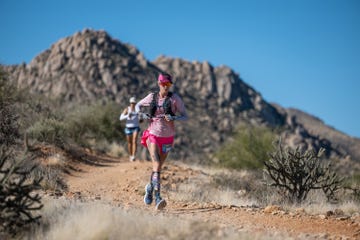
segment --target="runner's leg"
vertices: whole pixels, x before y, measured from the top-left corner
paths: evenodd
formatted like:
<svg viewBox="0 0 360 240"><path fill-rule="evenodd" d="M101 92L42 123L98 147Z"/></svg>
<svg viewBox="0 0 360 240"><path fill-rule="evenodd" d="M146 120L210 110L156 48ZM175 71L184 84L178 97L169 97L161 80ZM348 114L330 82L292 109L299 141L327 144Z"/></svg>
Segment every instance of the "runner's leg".
<svg viewBox="0 0 360 240"><path fill-rule="evenodd" d="M160 153L159 149L156 143L152 143L148 138L147 142L148 150L149 151L152 162L152 168L153 172L159 172L161 170Z"/></svg>
<svg viewBox="0 0 360 240"><path fill-rule="evenodd" d="M162 199L161 195L160 178L161 180L160 176L161 170L164 163L168 154L169 153L164 153L160 150L162 149L157 148L159 159L159 163L158 167L159 171L157 172L158 182L158 189L155 189L154 193L155 197L156 209L159 210L164 208L167 204L165 200L166 199Z"/></svg>
<svg viewBox="0 0 360 240"><path fill-rule="evenodd" d="M168 153L160 153L160 157L159 155L160 161L160 169L161 169L167 157Z"/></svg>
<svg viewBox="0 0 360 240"><path fill-rule="evenodd" d="M134 158L135 158L137 150L137 144L138 132L137 130L133 132L132 137L132 156L134 156Z"/></svg>
<svg viewBox="0 0 360 240"><path fill-rule="evenodd" d="M132 154L132 135L126 135L128 149L128 153L130 157Z"/></svg>
<svg viewBox="0 0 360 240"><path fill-rule="evenodd" d="M157 191L160 187L160 172L159 174L160 168L160 164L159 155L157 151L157 144L153 143L152 144L148 138L146 142L147 144L147 148L149 152L152 162L152 167L153 165L152 171L150 177L150 182L146 185L145 190L144 202L148 205L152 203L153 199L153 192L156 187Z"/></svg>

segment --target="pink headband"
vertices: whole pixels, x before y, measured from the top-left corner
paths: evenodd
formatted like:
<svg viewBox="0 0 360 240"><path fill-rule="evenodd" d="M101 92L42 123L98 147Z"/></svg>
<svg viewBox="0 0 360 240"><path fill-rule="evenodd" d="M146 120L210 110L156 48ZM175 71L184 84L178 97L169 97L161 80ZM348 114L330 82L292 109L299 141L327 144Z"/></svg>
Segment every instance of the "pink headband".
<svg viewBox="0 0 360 240"><path fill-rule="evenodd" d="M172 81L171 76L167 75L159 74L158 78L158 82L163 83L168 82L172 83Z"/></svg>

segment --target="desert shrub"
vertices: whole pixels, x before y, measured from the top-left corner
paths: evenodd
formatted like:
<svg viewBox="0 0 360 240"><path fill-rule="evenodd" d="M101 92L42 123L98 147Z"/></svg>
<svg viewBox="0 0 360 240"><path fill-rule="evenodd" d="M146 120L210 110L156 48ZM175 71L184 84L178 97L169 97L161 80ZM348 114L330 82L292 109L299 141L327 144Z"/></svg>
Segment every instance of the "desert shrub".
<svg viewBox="0 0 360 240"><path fill-rule="evenodd" d="M14 109L15 99L14 87L10 84L5 73L0 70L0 145L6 145L8 146L14 144L16 140L20 136L19 131L19 126L18 119L19 117Z"/></svg>
<svg viewBox="0 0 360 240"><path fill-rule="evenodd" d="M67 132L71 138L81 145L85 145L89 143L89 140L93 140L97 141L105 139L109 141L115 140L123 137L121 129L118 118L119 114L119 109L117 109L116 105L112 103L104 104L96 104L75 109L66 117L65 121Z"/></svg>
<svg viewBox="0 0 360 240"><path fill-rule="evenodd" d="M347 187L351 187L355 188L356 187L360 187L360 174L358 173L354 173L356 174L353 174L349 176L347 176L344 180L344 186Z"/></svg>
<svg viewBox="0 0 360 240"><path fill-rule="evenodd" d="M309 191L319 189L323 190L329 201L330 200L335 199L335 193L341 186L340 184L342 180L338 177L336 173L332 171L329 163L325 164L321 157L325 150L322 148L317 153L313 150L302 151L300 148L293 149L289 147L284 148L280 139L277 144L274 152L269 153L269 159L264 162L265 166L264 172L265 176L269 177L270 186L273 186L279 189L282 194L291 202L301 202L307 198Z"/></svg>
<svg viewBox="0 0 360 240"><path fill-rule="evenodd" d="M0 144L14 144L16 140L23 136L26 131L31 127L35 126L39 130L46 130L45 126L49 124L54 128L54 119L62 119L58 115L56 106L55 102L44 98L43 96L31 94L26 88L22 89L17 88L14 84L12 84L8 78L6 73L2 71L0 65ZM48 135L50 130L48 128L44 133L34 132L36 138L40 138L45 141L49 140L49 143L52 143L51 136ZM56 128L51 131L54 132Z"/></svg>
<svg viewBox="0 0 360 240"><path fill-rule="evenodd" d="M63 172L63 169L56 167L42 166L38 166L35 170L31 175L31 176L36 178L39 177L43 178L43 180L41 183L41 187L43 190L54 191L54 192L63 190L67 188L62 176Z"/></svg>
<svg viewBox="0 0 360 240"><path fill-rule="evenodd" d="M21 128L22 126L21 132L25 132L31 127L35 125L33 124L43 125L48 119L52 119L52 121L57 121L61 122L63 118L63 114L60 107L58 107L57 103L46 98L44 96L32 94L23 91L23 92L18 105L20 116ZM22 96L25 95L27 96Z"/></svg>
<svg viewBox="0 0 360 240"><path fill-rule="evenodd" d="M17 138L20 136L19 131L18 116L15 112L12 107L12 104L9 102L5 102L0 100L0 145L7 145L7 146L11 145L15 143Z"/></svg>
<svg viewBox="0 0 360 240"><path fill-rule="evenodd" d="M34 212L42 208L41 199L39 195L34 193L35 190L40 189L40 185L41 179L33 179L31 182L27 177L34 168L27 171L21 167L22 163L27 160L26 158L19 160L14 159L12 152L5 147L3 145L0 149L0 232L5 232L14 235L24 226L30 223L37 222L40 217L34 214Z"/></svg>
<svg viewBox="0 0 360 240"><path fill-rule="evenodd" d="M235 191L244 190L247 192L253 191L254 189L258 187L256 183L261 181L261 172L257 170L253 171L254 170L234 170L236 171L225 172L221 172L213 175L212 182L213 182L215 187L219 187L233 190Z"/></svg>
<svg viewBox="0 0 360 240"><path fill-rule="evenodd" d="M346 189L346 192L350 192L351 197L355 200L358 201L360 201L360 174L354 174L345 178L344 179L344 184L343 182L344 188L345 191Z"/></svg>
<svg viewBox="0 0 360 240"><path fill-rule="evenodd" d="M120 139L124 139L122 132L121 126L118 119L119 111L114 103L108 103L106 104L97 104L86 106L79 106L73 109L67 110L65 114L59 108L55 114L50 111L44 105L36 105L36 108L41 108L43 113L38 115L35 122L26 130L28 137L38 141L56 145L57 146L62 147L67 144L75 142L80 145L89 147L90 143L99 142L105 140L109 142L115 141Z"/></svg>
<svg viewBox="0 0 360 240"><path fill-rule="evenodd" d="M60 120L51 118L49 119L42 119L38 121L27 130L27 133L29 137L37 140L38 141L56 145L59 146L63 146L66 141L66 137L67 133L65 124Z"/></svg>
<svg viewBox="0 0 360 240"><path fill-rule="evenodd" d="M254 127L249 126L245 127L241 127L236 133L231 140L227 141L222 147L215 155L216 159L218 159L218 166L234 169L257 169L262 167L264 162L267 158L267 154L272 148L272 143L275 137L275 133L270 129L263 127Z"/></svg>

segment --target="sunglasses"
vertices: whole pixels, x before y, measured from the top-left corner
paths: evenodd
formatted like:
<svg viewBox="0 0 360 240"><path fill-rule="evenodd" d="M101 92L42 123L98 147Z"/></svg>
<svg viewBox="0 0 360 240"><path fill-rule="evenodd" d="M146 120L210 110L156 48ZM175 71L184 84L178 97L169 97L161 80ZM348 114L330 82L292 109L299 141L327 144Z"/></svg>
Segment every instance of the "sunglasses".
<svg viewBox="0 0 360 240"><path fill-rule="evenodd" d="M165 83L160 83L161 86L166 87L164 86L171 87L172 85L172 83L170 82L163 82Z"/></svg>

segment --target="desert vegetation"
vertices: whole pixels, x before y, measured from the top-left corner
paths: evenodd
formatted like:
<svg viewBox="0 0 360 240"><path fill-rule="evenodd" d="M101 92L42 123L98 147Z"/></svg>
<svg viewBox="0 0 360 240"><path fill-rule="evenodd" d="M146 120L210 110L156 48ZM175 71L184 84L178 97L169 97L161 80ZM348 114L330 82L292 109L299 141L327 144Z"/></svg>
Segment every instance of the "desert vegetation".
<svg viewBox="0 0 360 240"><path fill-rule="evenodd" d="M14 108L14 104L16 100L16 94L15 89L12 85L8 83L8 80L4 72L0 71L0 117L1 115L0 122L0 144L2 145L9 146L15 144L16 139L19 137L19 124L18 119L19 117L16 112Z"/></svg>
<svg viewBox="0 0 360 240"><path fill-rule="evenodd" d="M0 151L0 232L6 232L14 236L18 230L29 224L38 222L40 216L35 211L42 209L41 198L35 191L41 188L40 183L42 179L41 178L29 180L28 176L33 170L35 166L27 170L22 163L29 160L25 157L21 159L14 159L12 152L1 146Z"/></svg>
<svg viewBox="0 0 360 240"><path fill-rule="evenodd" d="M44 224L40 227L32 230L32 239L70 239L74 236L81 236L81 239L175 239L229 239L255 239L259 240L264 239L277 239L281 236L280 233L265 237L261 234L250 234L246 232L239 232L234 229L221 227L210 222L205 222L195 219L181 219L175 216L166 216L161 214L155 215L147 213L134 209L127 209L113 207L102 203L83 203L66 200L60 200L56 201L47 199L43 211Z"/></svg>
<svg viewBox="0 0 360 240"><path fill-rule="evenodd" d="M89 235L97 239L115 239L120 236L125 239L131 237L140 239L146 236L153 238L160 236L167 239L246 239L250 237L245 234L234 233L231 229L220 229L216 226L196 220L183 222L179 219L156 216L161 226L155 229L149 226L152 216L137 212L101 205L82 204L66 201L59 203L50 199L41 199L38 193L42 191L53 192L66 190L66 185L63 181L63 175L69 171L69 161L86 159L86 151L104 154L115 153L121 157L120 151L115 150L125 143L122 127L118 119L121 107L111 101L82 104L65 104L55 99L45 99L26 90L17 88L9 83L5 73L0 73L0 146L0 181L1 230L9 234L17 233L19 238L44 239L68 239L75 234L81 234L85 240ZM358 175L348 176L338 176L328 163L332 160L322 159L320 152L289 149L281 145L272 145L278 137L277 131L266 127L240 126L212 157L212 164L192 166L206 173L209 178L189 181L184 180L180 186L173 190L168 186L164 186L174 200L204 203L213 202L225 205L264 207L271 204L277 204L290 208L302 206L310 213L321 209L343 208L350 213L358 211L360 179ZM180 225L183 229L179 231L173 227L162 227ZM90 228L94 232L86 232Z"/></svg>
<svg viewBox="0 0 360 240"><path fill-rule="evenodd" d="M83 147L92 147L92 143L105 140L109 142L122 140L124 138L117 116L119 111L117 106L113 103L100 104L99 102L91 105L74 107L69 110L67 108L67 114L63 113L59 116L55 116L40 118L27 128L26 132L28 137L39 142L42 142L52 144L64 148L70 144L76 144Z"/></svg>
<svg viewBox="0 0 360 240"><path fill-rule="evenodd" d="M213 162L215 167L229 170L225 173L221 172L214 174L213 179L214 186L219 186L223 189L230 189L235 192L243 198L247 197L261 205L278 204L290 205L295 204L299 204L306 205L310 202L323 202L340 204L355 201L355 205L359 199L359 182L357 179L357 175L349 176L338 174L334 166L335 159L326 159L324 156L325 149L321 148L317 152L313 149L304 150L299 147L293 149L283 144L277 130L264 127L242 126L236 132L233 137L226 141L214 156Z"/></svg>
<svg viewBox="0 0 360 240"><path fill-rule="evenodd" d="M1 232L12 235L20 233L19 229L23 229L27 225L38 222L40 215L35 213L42 208L40 195L35 192L39 190L64 190L66 186L62 180L62 174L67 171L66 167L68 159L75 158L79 155L78 151L86 147L102 152L109 151L110 143L121 144L124 139L121 126L118 122L118 106L113 103L95 103L79 107L63 106L60 102L33 95L26 89L19 89L10 83L5 72L0 71L0 181L0 209L1 213L0 222ZM57 159L56 162L49 163L50 159ZM43 159L47 160L45 165ZM107 142L102 144L99 142Z"/></svg>
<svg viewBox="0 0 360 240"><path fill-rule="evenodd" d="M324 160L321 162L321 156L326 149L321 148L317 153L313 150L301 151L300 148L293 149L289 148L284 149L280 140L279 139L276 151L270 153L269 160L264 162L266 175L271 179L270 185L278 188L282 194L283 194L287 197L289 201L293 201L300 202L306 199L308 194L311 190L322 189L328 200L336 200L336 193L340 188L342 181L330 167L330 162L325 165Z"/></svg>
<svg viewBox="0 0 360 240"><path fill-rule="evenodd" d="M233 136L224 144L215 155L215 161L217 166L233 169L258 169L263 167L263 162L268 158L268 154L272 149L272 143L275 139L276 135L275 131L265 127L256 127L248 125L239 127L235 132Z"/></svg>
<svg viewBox="0 0 360 240"><path fill-rule="evenodd" d="M0 110L1 114L0 125L0 209L0 232L4 232L11 235L15 235L18 230L31 223L37 222L41 216L33 214L42 207L39 195L33 192L40 189L41 178L36 178L30 179L29 176L36 166L31 163L31 157L23 153L20 159L20 154L14 151L18 150L14 147L20 135L19 128L19 117L15 109L15 103L17 98L15 89L7 81L6 75L0 71Z"/></svg>

